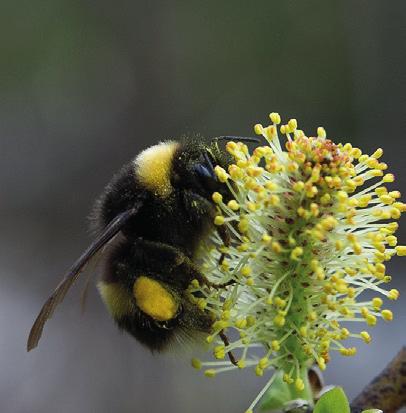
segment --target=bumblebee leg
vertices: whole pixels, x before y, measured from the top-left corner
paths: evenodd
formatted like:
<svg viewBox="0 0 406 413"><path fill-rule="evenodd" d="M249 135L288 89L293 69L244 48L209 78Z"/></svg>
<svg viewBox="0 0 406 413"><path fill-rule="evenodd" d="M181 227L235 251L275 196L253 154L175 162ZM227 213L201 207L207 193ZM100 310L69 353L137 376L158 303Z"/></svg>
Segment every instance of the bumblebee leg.
<svg viewBox="0 0 406 413"><path fill-rule="evenodd" d="M187 288L192 280L197 279L202 285L207 285L209 282L190 258L181 250L168 244L146 240L139 238L136 244L137 253L141 256L141 266L148 269L153 273L160 274L165 270L162 281L169 276L173 276L173 284L178 285L183 289Z"/></svg>
<svg viewBox="0 0 406 413"><path fill-rule="evenodd" d="M223 288L236 282L233 279L225 283L217 284L211 282L201 272L194 262L185 254L179 249L170 245L158 242L146 240L139 238L136 244L137 251L142 251L141 261L143 258L145 262L139 261L141 267L149 269L150 272L160 274L164 268L169 270L169 274L173 274L173 284L178 285L183 289L187 288L193 279L196 279L201 285L205 285L211 288ZM162 281L168 278L168 272L164 273Z"/></svg>
<svg viewBox="0 0 406 413"><path fill-rule="evenodd" d="M227 337L224 332L224 330L221 330L219 334L219 335L223 342L225 346L229 346L229 342ZM236 366L238 366L238 362L231 351L230 351L227 353L231 363Z"/></svg>

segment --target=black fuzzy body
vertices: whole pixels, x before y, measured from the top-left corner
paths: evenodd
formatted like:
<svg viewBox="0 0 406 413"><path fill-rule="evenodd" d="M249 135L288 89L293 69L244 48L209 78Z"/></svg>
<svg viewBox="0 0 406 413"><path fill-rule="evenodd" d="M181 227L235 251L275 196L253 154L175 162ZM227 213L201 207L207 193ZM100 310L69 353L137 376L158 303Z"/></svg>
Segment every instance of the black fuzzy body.
<svg viewBox="0 0 406 413"><path fill-rule="evenodd" d="M114 240L106 255L102 277L102 283L117 283L124 287L128 295L128 299L133 300L133 310L128 314L114 318L120 328L125 330L152 350L163 350L176 338L183 341L198 332L209 333L212 321L210 317L192 303L186 290L192 280L196 278L201 280L202 276L194 262L195 254L202 240L215 230L213 222L215 207L211 200L211 195L215 190L224 191L224 185L219 184L213 174L212 180L203 180L194 174L196 163L203 162L201 153L209 147L205 143L193 141L186 141L179 143L170 166L170 177L172 189L166 196L160 196L142 183L138 176L134 162L125 165L106 188L96 205L94 216L97 229L101 230L119 213L141 203L138 213L128 221L121 231L121 235ZM173 319L162 322L153 319L138 308L132 292L134 283L139 276L147 276L157 281L168 290L179 304L178 314ZM215 162L226 167L228 159L216 148L212 149L216 154Z"/></svg>

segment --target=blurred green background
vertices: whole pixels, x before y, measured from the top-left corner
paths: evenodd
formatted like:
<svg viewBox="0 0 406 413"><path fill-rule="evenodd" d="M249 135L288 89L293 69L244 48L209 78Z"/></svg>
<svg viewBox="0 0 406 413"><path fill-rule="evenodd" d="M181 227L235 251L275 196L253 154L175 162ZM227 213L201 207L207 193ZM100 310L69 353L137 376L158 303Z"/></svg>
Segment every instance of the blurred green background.
<svg viewBox="0 0 406 413"><path fill-rule="evenodd" d="M251 135L253 123L266 122L269 111L279 111L285 120L296 116L301 127L310 133L322 124L336 141L348 140L370 152L381 145L385 150L385 160L397 177L396 188L405 190L406 64L406 2L370 0L244 1L71 1L65 0L23 1L2 0L0 7L0 307L0 412L14 412L243 412L264 382L250 370L210 380L188 367L188 357L152 355L131 338L117 332L93 287L85 316L81 318L79 304L80 287L74 289L48 325L38 350L25 354L26 335L38 310L63 273L88 244L87 218L94 199L118 168L145 147L164 139L195 132L210 137L224 134ZM391 325L380 322L373 332L374 340L369 346L360 344L357 357L350 359L335 355L326 374L327 382L342 385L353 398L372 377L379 372L406 340L406 309L402 300L390 306L395 312L395 320ZM389 266L395 288L405 291L406 282L399 258ZM399 241L406 243L404 219Z"/></svg>

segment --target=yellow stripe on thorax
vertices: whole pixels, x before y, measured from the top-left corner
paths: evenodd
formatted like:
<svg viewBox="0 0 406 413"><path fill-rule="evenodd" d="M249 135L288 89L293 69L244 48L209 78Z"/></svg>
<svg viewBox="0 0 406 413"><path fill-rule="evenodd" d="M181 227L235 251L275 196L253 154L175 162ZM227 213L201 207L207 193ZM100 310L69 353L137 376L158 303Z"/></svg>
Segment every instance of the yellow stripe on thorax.
<svg viewBox="0 0 406 413"><path fill-rule="evenodd" d="M172 319L177 313L178 306L173 296L158 282L145 276L140 276L134 284L133 289L134 296L138 307L145 313L154 319L160 321L166 321Z"/></svg>
<svg viewBox="0 0 406 413"><path fill-rule="evenodd" d="M142 184L157 195L163 197L168 196L172 190L170 179L170 175L173 157L175 152L178 147L178 142L168 141L151 147L141 152L135 159L136 174Z"/></svg>

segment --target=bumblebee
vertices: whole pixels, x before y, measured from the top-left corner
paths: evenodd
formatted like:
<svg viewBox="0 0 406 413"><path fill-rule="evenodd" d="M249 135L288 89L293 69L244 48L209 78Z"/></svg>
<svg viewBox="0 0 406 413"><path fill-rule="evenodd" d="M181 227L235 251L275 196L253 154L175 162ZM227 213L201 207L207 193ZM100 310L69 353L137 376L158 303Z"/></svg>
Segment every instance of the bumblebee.
<svg viewBox="0 0 406 413"><path fill-rule="evenodd" d="M199 139L187 139L162 142L143 151L117 173L97 201L92 215L97 237L67 272L64 278L46 301L32 327L27 341L27 352L37 346L45 324L77 279L88 262L99 252L103 258L102 273L98 288L102 299L119 328L126 331L153 351L160 351L177 342L192 340L200 333L209 333L212 322L211 315L195 306L186 290L194 278L201 283L210 284L205 275L201 273L195 261L199 245L212 231L218 231L224 243L228 242L227 233L212 224L216 209L210 198L215 191L222 193L225 199L229 198L227 187L219 182L214 171L215 164L227 168L230 160L226 152L220 149L219 140L258 141L254 138L220 137L207 143Z"/></svg>

